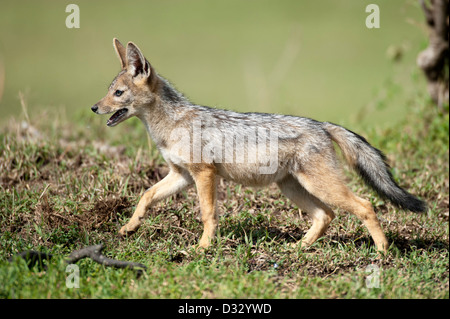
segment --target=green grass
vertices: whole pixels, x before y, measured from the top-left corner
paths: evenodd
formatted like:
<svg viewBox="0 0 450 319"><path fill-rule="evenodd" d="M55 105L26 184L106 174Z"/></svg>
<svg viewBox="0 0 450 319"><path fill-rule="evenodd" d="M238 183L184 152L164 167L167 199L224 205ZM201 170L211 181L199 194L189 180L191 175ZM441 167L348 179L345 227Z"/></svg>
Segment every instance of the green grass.
<svg viewBox="0 0 450 319"><path fill-rule="evenodd" d="M143 191L162 178L168 171L155 147L149 147L144 127L136 120L130 120L113 129L107 128L102 120L84 111L73 117L58 115L47 121L50 115L46 113L27 119L23 117L10 122L0 134L0 298L449 298L448 151L449 114L439 114L418 89L408 104L409 115L392 127L357 130L387 154L395 177L408 190L426 200L430 208L426 214L416 214L399 210L379 199L357 179L352 178L349 185L360 195L371 200L374 205L391 245L388 255L379 259L369 234L358 219L340 211L325 235L308 250L295 249L292 244L301 239L310 225L307 219L273 187L263 190L255 190L224 181L219 188L220 229L214 245L205 251L197 251L192 247L198 242L202 229L195 190L186 191L155 206L144 224L134 236L119 240L117 236L118 230L130 217ZM75 249L99 243L105 243L105 256L142 263L149 268L139 279L132 270L106 268L89 260L80 260L80 288L67 288L65 256ZM29 270L22 259L10 263L6 260L15 253L30 249L54 253L46 271L35 268ZM379 288L368 288L366 282L371 264L379 269Z"/></svg>

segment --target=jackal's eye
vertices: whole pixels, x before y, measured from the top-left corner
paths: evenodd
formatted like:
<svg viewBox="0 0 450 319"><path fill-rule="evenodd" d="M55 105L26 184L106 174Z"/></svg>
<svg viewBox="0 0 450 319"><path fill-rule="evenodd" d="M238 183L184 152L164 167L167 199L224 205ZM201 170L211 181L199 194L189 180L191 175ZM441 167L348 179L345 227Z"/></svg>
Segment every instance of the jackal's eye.
<svg viewBox="0 0 450 319"><path fill-rule="evenodd" d="M120 97L123 93L124 92L120 90L116 90L114 93L115 96Z"/></svg>

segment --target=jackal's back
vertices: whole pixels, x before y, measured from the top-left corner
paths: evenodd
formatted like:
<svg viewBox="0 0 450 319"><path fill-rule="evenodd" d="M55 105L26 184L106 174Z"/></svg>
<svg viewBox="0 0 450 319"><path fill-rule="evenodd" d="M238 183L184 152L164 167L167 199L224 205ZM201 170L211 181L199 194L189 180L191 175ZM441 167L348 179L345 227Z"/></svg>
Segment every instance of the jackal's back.
<svg viewBox="0 0 450 319"><path fill-rule="evenodd" d="M195 105L184 105L184 116L178 117L177 125L187 128L186 134L181 134L183 138L189 135L188 141L193 150L189 152L191 162L215 163L219 175L245 185L263 186L274 182L278 182L289 174L312 165L318 155L331 164L335 164L334 148L328 133L322 128L322 123L308 118L276 114L258 113L241 113Z"/></svg>

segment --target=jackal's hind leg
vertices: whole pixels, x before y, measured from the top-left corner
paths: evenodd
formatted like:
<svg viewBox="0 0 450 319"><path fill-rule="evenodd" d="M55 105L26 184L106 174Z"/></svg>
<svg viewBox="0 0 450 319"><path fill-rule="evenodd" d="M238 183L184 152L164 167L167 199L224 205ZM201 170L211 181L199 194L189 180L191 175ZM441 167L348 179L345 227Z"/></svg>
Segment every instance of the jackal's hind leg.
<svg viewBox="0 0 450 319"><path fill-rule="evenodd" d="M388 242L382 230L381 226L370 202L355 195L344 183L342 178L338 172L320 162L316 162L315 171L303 172L299 172L296 176L300 184L310 193L322 201L329 205L338 207L355 215L362 221L367 228L374 241L378 251L385 253L388 248Z"/></svg>
<svg viewBox="0 0 450 319"><path fill-rule="evenodd" d="M290 176L278 183L278 185L282 192L303 211L307 212L312 220L312 226L305 235L302 240L301 243L302 248L310 246L320 237L324 234L332 220L333 220L335 216L332 210L325 204L305 190L294 177Z"/></svg>

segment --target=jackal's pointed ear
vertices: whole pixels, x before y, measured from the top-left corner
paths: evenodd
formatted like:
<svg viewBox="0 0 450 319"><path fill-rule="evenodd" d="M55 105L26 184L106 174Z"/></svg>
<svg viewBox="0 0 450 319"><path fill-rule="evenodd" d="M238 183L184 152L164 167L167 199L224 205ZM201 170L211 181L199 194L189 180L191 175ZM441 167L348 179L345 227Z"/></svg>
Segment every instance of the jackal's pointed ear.
<svg viewBox="0 0 450 319"><path fill-rule="evenodd" d="M147 78L151 76L151 68L149 63L142 54L138 47L134 43L130 42L127 45L126 53L127 65L127 71L134 77L141 75Z"/></svg>
<svg viewBox="0 0 450 319"><path fill-rule="evenodd" d="M122 70L126 68L126 49L120 42L117 38L114 38L113 41L113 45L115 49L116 53L119 58L121 65Z"/></svg>

